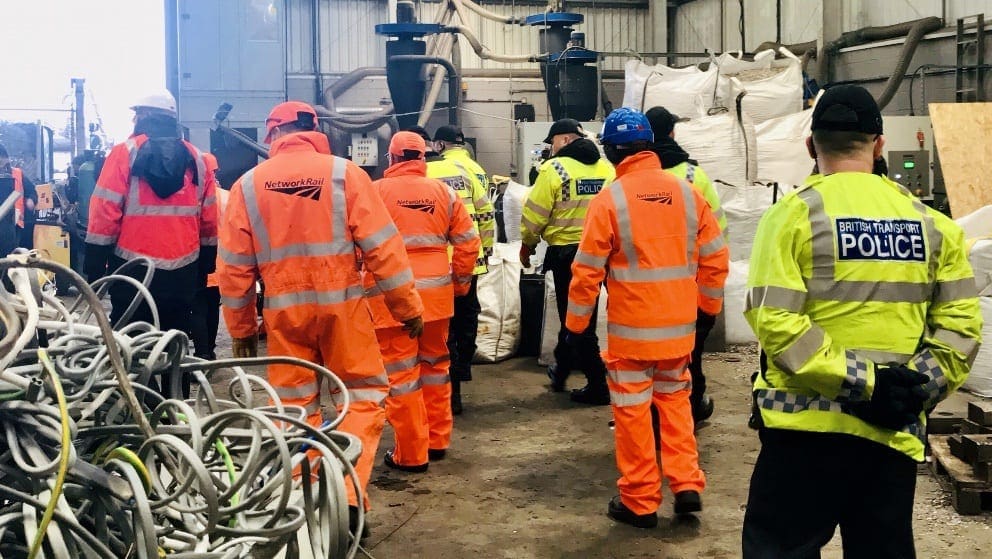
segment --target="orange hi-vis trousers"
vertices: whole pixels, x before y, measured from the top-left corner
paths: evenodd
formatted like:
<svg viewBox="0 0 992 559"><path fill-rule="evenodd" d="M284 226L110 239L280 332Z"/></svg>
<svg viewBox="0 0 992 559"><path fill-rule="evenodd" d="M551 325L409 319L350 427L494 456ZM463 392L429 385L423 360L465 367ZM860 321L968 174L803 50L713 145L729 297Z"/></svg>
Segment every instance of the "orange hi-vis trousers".
<svg viewBox="0 0 992 559"><path fill-rule="evenodd" d="M665 476L673 493L691 490L702 492L705 486L705 477L698 464L698 455L690 402L691 376L687 367L690 357L652 361L645 361L615 358L605 355L615 426L615 439L617 467L621 475L618 485L622 503L636 514L651 514L657 511L661 502L661 473ZM658 463L650 407L653 403L659 411L661 436L661 464Z"/></svg>
<svg viewBox="0 0 992 559"><path fill-rule="evenodd" d="M389 380L389 394L386 400L386 417L393 428L395 436L393 459L397 464L412 466L428 463L428 449L446 450L450 443L453 421L450 402L451 390L449 371L450 361L447 348L448 319L426 322L421 336L414 340L400 327L377 329L376 332Z"/></svg>

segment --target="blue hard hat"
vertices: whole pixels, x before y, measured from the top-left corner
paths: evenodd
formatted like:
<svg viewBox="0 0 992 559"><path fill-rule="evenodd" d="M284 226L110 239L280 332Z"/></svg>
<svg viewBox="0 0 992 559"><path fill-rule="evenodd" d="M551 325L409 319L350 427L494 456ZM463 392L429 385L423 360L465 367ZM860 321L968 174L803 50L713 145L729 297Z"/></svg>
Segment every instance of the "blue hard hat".
<svg viewBox="0 0 992 559"><path fill-rule="evenodd" d="M646 116L638 110L622 107L612 111L606 118L600 137L600 141L605 144L616 145L629 144L639 141L652 142L655 138Z"/></svg>

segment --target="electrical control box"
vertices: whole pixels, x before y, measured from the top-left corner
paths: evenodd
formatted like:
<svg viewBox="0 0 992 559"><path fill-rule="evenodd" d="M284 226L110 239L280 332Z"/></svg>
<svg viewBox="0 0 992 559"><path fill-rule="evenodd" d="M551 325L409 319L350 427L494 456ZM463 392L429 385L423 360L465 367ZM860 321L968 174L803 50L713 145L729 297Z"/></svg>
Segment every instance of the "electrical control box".
<svg viewBox="0 0 992 559"><path fill-rule="evenodd" d="M543 149L549 147L544 141L553 123L549 122L518 122L516 126L516 142L515 181L524 185L531 185L530 176L531 169L538 168L541 162L541 153ZM581 122L582 127L587 133L598 134L602 128L602 122Z"/></svg>
<svg viewBox="0 0 992 559"><path fill-rule="evenodd" d="M885 145L883 154L887 162L889 178L902 185L919 198L925 200L933 200L934 190L941 191L943 187L934 181L936 167L932 125L928 116L884 116L883 121Z"/></svg>
<svg viewBox="0 0 992 559"><path fill-rule="evenodd" d="M363 167L377 167L379 164L379 153L378 138L376 134L372 133L353 133L351 136L351 143L350 152L351 160L357 165Z"/></svg>

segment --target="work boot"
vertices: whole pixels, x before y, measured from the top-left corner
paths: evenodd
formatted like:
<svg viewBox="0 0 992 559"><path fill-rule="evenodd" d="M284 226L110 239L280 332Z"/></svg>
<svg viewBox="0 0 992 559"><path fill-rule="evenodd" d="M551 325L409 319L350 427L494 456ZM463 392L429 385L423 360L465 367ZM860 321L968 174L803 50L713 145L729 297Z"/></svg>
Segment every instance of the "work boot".
<svg viewBox="0 0 992 559"><path fill-rule="evenodd" d="M428 449L428 457L430 462L442 460L446 457L446 449Z"/></svg>
<svg viewBox="0 0 992 559"><path fill-rule="evenodd" d="M355 506L349 505L349 530L353 535L357 531L358 519L358 508ZM370 537L370 530L368 520L368 515L366 514L362 532L359 540L363 541Z"/></svg>
<svg viewBox="0 0 992 559"><path fill-rule="evenodd" d="M617 521L639 528L655 528L658 523L658 518L656 513L643 514L641 515L635 513L623 504L619 495L611 499L608 506L608 516Z"/></svg>
<svg viewBox="0 0 992 559"><path fill-rule="evenodd" d="M551 388L552 392L564 392L567 378L568 375L559 375L557 367L549 365L547 368L547 374L551 382Z"/></svg>
<svg viewBox="0 0 992 559"><path fill-rule="evenodd" d="M699 492L692 490L677 492L675 495L674 514L680 515L698 512L702 510L701 498Z"/></svg>
<svg viewBox="0 0 992 559"><path fill-rule="evenodd" d="M610 404L610 396L609 391L606 385L595 385L587 384L584 388L578 389L572 391L570 397L573 402L597 406Z"/></svg>
<svg viewBox="0 0 992 559"><path fill-rule="evenodd" d="M692 404L692 415L695 423L697 424L703 422L712 416L714 409L714 401L707 395L703 395L700 399Z"/></svg>
<svg viewBox="0 0 992 559"><path fill-rule="evenodd" d="M393 458L393 451L387 451L384 457L384 464L391 469L412 473L422 473L427 471L430 463L426 463L418 465L404 465L396 463Z"/></svg>
<svg viewBox="0 0 992 559"><path fill-rule="evenodd" d="M453 415L461 415L463 411L463 408L460 390L460 382L453 377L452 376L451 381L452 392L451 395L451 406Z"/></svg>

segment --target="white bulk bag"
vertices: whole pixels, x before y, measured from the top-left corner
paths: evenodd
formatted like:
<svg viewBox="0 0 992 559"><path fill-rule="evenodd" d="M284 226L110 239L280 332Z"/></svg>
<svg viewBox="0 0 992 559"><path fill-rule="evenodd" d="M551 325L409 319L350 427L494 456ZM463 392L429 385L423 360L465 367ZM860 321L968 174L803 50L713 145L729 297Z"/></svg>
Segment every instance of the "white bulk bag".
<svg viewBox="0 0 992 559"><path fill-rule="evenodd" d="M978 292L981 293L992 292L992 238L986 238L968 241L969 248L968 252L976 283ZM991 344L992 338L987 338Z"/></svg>
<svg viewBox="0 0 992 559"><path fill-rule="evenodd" d="M784 48L779 51L787 58L772 62L771 69L780 71L772 75L755 80L748 80L745 74L738 75L747 94L743 100L743 111L757 124L772 118L783 116L801 111L803 107L803 89L804 85L801 60Z"/></svg>
<svg viewBox="0 0 992 559"><path fill-rule="evenodd" d="M745 114L739 119L735 110L726 110L710 116L697 117L675 124L675 139L704 170L713 181L718 180L737 185L743 185L754 181L758 173L757 150L754 127Z"/></svg>
<svg viewBox="0 0 992 559"><path fill-rule="evenodd" d="M992 236L992 204L981 208L965 216L955 219L955 222L964 230L965 238L976 238Z"/></svg>
<svg viewBox="0 0 992 559"><path fill-rule="evenodd" d="M963 386L965 390L982 397L992 397L992 344L986 342L981 347L969 374ZM983 318L982 339L987 341L992 339L992 296L982 296L980 302L981 314Z"/></svg>
<svg viewBox="0 0 992 559"><path fill-rule="evenodd" d="M715 64L719 67L720 75L736 75L751 70L766 70L771 68L775 53L773 49L768 49L755 54L753 60L744 60L742 51L738 51L735 57L733 53L727 52L722 54L714 59Z"/></svg>
<svg viewBox="0 0 992 559"><path fill-rule="evenodd" d="M802 185L812 171L815 161L809 156L805 141L810 135L812 109L766 120L755 125L757 141L757 179L761 182L780 182L782 192L790 191L792 186Z"/></svg>
<svg viewBox="0 0 992 559"><path fill-rule="evenodd" d="M758 341L756 337L743 315L745 302L746 288L749 266L749 261L731 261L729 271L725 286L724 311L725 316L726 342L732 344L753 343Z"/></svg>
<svg viewBox="0 0 992 559"><path fill-rule="evenodd" d="M721 206L725 213L727 224L726 235L729 241L730 257L732 261L740 261L749 260L754 240L760 220L764 213L772 204L773 192L772 188L762 185L731 186L717 183L716 189L721 201Z"/></svg>
<svg viewBox="0 0 992 559"><path fill-rule="evenodd" d="M646 78L641 105L633 107L645 112L656 106L663 106L672 113L681 117L692 117L705 115L708 110L716 106L725 106L730 87L728 80L724 80L723 88L719 88L721 79L717 68L711 67L708 71L685 75L661 75L653 72Z"/></svg>
<svg viewBox="0 0 992 559"><path fill-rule="evenodd" d="M477 293L481 308L479 319L476 353L474 358L474 362L489 363L499 362L513 356L516 351L520 340L521 320L521 307L519 286L521 271L519 259L520 241L513 243L495 243L494 252L488 262L488 272L478 278Z"/></svg>
<svg viewBox="0 0 992 559"><path fill-rule="evenodd" d="M503 215L505 231L507 242L517 242L521 240L520 226L522 213L522 209L530 192L530 188L526 186L511 180L508 183L502 195L503 205Z"/></svg>
<svg viewBox="0 0 992 559"><path fill-rule="evenodd" d="M625 64L625 88L622 106L640 110L642 106L643 94L648 76L652 76L656 79L670 78L674 79L680 76L687 76L700 73L699 67L693 66L682 68L673 68L660 64L651 66L637 59L630 59Z"/></svg>

